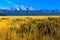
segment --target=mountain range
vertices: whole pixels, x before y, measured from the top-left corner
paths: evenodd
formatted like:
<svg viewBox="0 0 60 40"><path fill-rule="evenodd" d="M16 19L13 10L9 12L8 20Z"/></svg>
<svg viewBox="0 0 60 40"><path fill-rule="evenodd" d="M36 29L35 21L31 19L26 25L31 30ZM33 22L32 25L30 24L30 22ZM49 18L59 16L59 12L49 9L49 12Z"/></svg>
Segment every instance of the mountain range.
<svg viewBox="0 0 60 40"><path fill-rule="evenodd" d="M13 7L5 8L0 8L0 15L19 15L17 16L22 15L60 15L60 10L56 9L51 10L43 9L42 10L40 9L41 10L34 9L31 7L27 8L23 6L19 7L17 7L11 8Z"/></svg>

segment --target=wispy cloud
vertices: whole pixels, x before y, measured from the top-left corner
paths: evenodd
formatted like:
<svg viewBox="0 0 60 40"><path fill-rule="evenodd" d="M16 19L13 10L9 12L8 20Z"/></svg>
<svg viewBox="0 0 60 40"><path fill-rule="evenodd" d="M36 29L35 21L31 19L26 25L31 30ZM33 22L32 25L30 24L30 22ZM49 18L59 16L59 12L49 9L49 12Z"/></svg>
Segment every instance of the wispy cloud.
<svg viewBox="0 0 60 40"><path fill-rule="evenodd" d="M19 5L15 4L14 5L15 7L19 7Z"/></svg>
<svg viewBox="0 0 60 40"><path fill-rule="evenodd" d="M14 3L8 0L4 2L8 2L6 3L13 5L14 7L18 7L19 5L18 4L14 4Z"/></svg>
<svg viewBox="0 0 60 40"><path fill-rule="evenodd" d="M14 7L19 7L19 5L17 4L13 4Z"/></svg>
<svg viewBox="0 0 60 40"><path fill-rule="evenodd" d="M7 0L8 1L4 1L10 4L12 4L12 2Z"/></svg>

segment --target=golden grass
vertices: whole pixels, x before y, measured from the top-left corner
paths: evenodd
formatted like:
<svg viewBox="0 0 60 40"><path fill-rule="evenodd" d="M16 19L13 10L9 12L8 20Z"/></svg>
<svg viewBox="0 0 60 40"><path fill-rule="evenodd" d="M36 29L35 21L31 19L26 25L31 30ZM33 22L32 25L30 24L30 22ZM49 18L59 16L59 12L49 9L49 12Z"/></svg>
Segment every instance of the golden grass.
<svg viewBox="0 0 60 40"><path fill-rule="evenodd" d="M2 39L1 37L0 40L6 40L4 34L7 34L5 33L9 31L9 29L10 25L11 27L10 23L12 20L17 19L25 19L27 17L35 19L47 19L49 17L59 18L60 16L0 16L0 33L3 33L1 34L2 36L1 35ZM45 36L44 38L41 40L44 40ZM52 39L54 40L53 37ZM22 39L17 39L20 40ZM47 38L46 40L48 40ZM4 36L4 37L3 38L3 36Z"/></svg>
<svg viewBox="0 0 60 40"><path fill-rule="evenodd" d="M60 17L60 16L0 16L0 18L11 18L9 19L18 18L23 18L21 19L28 17L35 19L35 18L42 19L50 17Z"/></svg>

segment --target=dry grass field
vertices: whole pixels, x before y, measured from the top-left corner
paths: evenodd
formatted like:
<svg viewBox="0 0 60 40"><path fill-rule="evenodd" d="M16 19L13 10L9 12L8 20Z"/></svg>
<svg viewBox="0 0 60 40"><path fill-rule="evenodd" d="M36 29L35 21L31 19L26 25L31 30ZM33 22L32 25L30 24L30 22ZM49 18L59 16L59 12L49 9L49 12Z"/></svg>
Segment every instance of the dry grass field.
<svg viewBox="0 0 60 40"><path fill-rule="evenodd" d="M60 40L60 16L0 16L0 40Z"/></svg>

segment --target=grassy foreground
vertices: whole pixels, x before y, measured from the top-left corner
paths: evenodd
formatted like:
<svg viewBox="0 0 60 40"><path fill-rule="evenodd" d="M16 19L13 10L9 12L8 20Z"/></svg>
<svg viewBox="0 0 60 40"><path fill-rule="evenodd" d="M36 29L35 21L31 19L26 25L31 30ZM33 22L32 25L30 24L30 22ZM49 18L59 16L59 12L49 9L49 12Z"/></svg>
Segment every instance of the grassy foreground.
<svg viewBox="0 0 60 40"><path fill-rule="evenodd" d="M0 16L0 40L60 40L60 16Z"/></svg>

